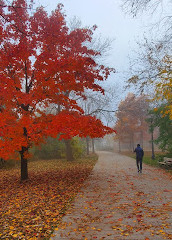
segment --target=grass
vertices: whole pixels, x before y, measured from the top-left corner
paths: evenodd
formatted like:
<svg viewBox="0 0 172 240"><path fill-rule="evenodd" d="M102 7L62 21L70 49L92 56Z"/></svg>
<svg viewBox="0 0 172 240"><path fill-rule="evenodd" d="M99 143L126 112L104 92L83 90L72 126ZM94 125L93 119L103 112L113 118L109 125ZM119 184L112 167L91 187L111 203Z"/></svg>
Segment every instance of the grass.
<svg viewBox="0 0 172 240"><path fill-rule="evenodd" d="M53 231L58 225L66 211L92 170L97 160L97 155L93 155L72 162L68 162L65 160L57 160L59 159L49 160L31 161L28 166L29 172L29 180L20 183L20 167L17 165L12 168L0 170L0 210L1 214L0 223L0 239L19 239L40 240L49 239Z"/></svg>

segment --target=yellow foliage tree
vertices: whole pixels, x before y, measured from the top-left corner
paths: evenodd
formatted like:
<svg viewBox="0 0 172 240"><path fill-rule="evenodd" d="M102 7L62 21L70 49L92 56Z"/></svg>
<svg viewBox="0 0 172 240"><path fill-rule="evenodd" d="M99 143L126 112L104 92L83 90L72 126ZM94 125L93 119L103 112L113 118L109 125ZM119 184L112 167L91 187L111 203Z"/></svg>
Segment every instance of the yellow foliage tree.
<svg viewBox="0 0 172 240"><path fill-rule="evenodd" d="M169 114L171 120L172 118L172 56L165 56L163 59L164 66L163 67L160 71L159 73L161 81L157 83L156 82L155 89L155 95L154 100L159 100L164 101L168 104L166 104L166 109L164 113L165 115L168 114Z"/></svg>

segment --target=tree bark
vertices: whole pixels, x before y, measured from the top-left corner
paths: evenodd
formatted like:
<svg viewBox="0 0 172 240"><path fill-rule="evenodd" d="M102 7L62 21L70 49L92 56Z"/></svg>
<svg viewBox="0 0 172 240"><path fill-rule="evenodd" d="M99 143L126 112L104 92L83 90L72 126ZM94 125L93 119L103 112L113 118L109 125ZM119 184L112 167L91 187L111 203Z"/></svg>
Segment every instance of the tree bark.
<svg viewBox="0 0 172 240"><path fill-rule="evenodd" d="M6 161L2 158L0 158L0 167L3 167L5 162Z"/></svg>
<svg viewBox="0 0 172 240"><path fill-rule="evenodd" d="M143 145L143 131L141 131L140 134L140 143L143 149L144 146Z"/></svg>
<svg viewBox="0 0 172 240"><path fill-rule="evenodd" d="M132 133L130 136L130 147L131 151L134 151L134 137Z"/></svg>
<svg viewBox="0 0 172 240"><path fill-rule="evenodd" d="M89 137L86 137L86 147L87 155L89 155Z"/></svg>
<svg viewBox="0 0 172 240"><path fill-rule="evenodd" d="M154 141L153 130L151 134L152 150L152 159L155 159L154 146Z"/></svg>
<svg viewBox="0 0 172 240"><path fill-rule="evenodd" d="M94 139L92 139L92 153L95 153L95 148Z"/></svg>
<svg viewBox="0 0 172 240"><path fill-rule="evenodd" d="M118 147L119 145L119 154L121 151L121 143L120 138L118 143L119 143Z"/></svg>
<svg viewBox="0 0 172 240"><path fill-rule="evenodd" d="M27 162L28 162L26 157L25 156L26 152L27 154L28 152L29 147L22 147L22 150L19 152L21 157L21 181L24 180L28 179L28 166ZM27 135L27 130L24 126L23 131L24 131L23 135L27 138L28 134Z"/></svg>
<svg viewBox="0 0 172 240"><path fill-rule="evenodd" d="M28 166L27 162L28 164L27 159L27 157L26 159L24 155L26 155L24 154L28 152L28 148L24 147L23 146L21 152L20 150L21 162L21 181L29 179L28 178Z"/></svg>
<svg viewBox="0 0 172 240"><path fill-rule="evenodd" d="M66 148L66 157L67 161L73 161L74 160L73 151L72 153L71 139L65 139L64 141Z"/></svg>

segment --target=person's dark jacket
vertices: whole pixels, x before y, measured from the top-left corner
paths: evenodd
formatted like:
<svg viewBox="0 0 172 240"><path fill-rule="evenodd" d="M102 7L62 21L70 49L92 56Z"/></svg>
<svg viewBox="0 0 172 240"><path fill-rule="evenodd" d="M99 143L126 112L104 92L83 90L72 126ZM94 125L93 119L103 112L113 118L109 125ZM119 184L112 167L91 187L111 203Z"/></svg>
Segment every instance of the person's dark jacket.
<svg viewBox="0 0 172 240"><path fill-rule="evenodd" d="M134 151L135 153L136 151L136 159L142 159L144 155L144 153L143 149L139 146L138 145Z"/></svg>

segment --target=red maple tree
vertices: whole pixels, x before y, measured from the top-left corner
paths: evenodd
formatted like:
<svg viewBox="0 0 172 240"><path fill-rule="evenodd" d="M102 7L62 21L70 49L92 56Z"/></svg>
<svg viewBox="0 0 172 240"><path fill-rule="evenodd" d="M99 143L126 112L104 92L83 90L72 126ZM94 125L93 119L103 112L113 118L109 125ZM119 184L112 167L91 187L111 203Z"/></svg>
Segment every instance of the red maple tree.
<svg viewBox="0 0 172 240"><path fill-rule="evenodd" d="M76 29L70 32L66 23L65 17L62 11L62 5L58 5L57 9L49 16L43 8L39 8L32 12L26 0L15 0L8 7L5 1L0 1L0 88L0 156L5 159L9 159L19 152L21 159L21 181L28 178L27 160L29 157L28 150L34 144L38 144L44 140L46 136L58 137L61 139L69 139L77 135L83 137L102 137L106 134L111 133L113 130L103 125L101 121L93 117L84 115L84 111L78 106L77 102L70 98L70 93L84 97L84 89L90 89L103 92L103 89L97 84L97 80L102 81L106 79L112 70L96 63L94 57L100 53L88 48L85 43L91 41L95 26L91 29L84 28ZM57 104L61 106L61 111L56 115L46 113L46 108L52 104Z"/></svg>

